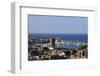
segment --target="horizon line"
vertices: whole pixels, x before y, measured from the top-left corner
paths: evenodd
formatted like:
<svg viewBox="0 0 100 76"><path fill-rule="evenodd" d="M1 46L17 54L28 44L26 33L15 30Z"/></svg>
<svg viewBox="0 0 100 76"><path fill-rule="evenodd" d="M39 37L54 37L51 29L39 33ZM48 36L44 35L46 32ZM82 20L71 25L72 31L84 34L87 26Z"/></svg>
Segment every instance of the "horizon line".
<svg viewBox="0 0 100 76"><path fill-rule="evenodd" d="M89 34L87 33L27 33L30 34Z"/></svg>

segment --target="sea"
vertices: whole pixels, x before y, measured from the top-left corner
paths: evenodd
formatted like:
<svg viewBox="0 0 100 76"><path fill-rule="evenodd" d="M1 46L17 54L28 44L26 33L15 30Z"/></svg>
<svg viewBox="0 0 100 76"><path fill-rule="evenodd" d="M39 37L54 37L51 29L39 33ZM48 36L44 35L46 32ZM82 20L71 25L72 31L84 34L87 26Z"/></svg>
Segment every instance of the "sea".
<svg viewBox="0 0 100 76"><path fill-rule="evenodd" d="M44 37L53 38L57 38L61 40L63 40L70 43L68 44L70 45L64 44L66 45L60 45L58 46L57 44L56 48L77 48L81 47L81 45L86 44L88 43L88 34L42 34L38 33L40 34L34 33L33 34L29 34L28 36L29 38L38 37ZM79 46L77 46L78 42L80 44Z"/></svg>

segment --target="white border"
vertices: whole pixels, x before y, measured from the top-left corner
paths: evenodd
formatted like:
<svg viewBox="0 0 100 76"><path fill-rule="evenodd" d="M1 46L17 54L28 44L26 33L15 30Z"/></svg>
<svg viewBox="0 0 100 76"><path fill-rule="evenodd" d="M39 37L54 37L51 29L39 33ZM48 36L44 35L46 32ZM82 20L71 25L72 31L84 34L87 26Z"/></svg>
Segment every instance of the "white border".
<svg viewBox="0 0 100 76"><path fill-rule="evenodd" d="M85 68L83 67L87 68L95 66L94 65L95 56L94 56L95 54L94 49L95 51L95 46L93 41L95 41L95 39L96 35L95 37L96 32L94 31L96 31L95 26L95 14L96 10L92 8L91 10L91 8L75 7L68 6L67 8L63 8L51 7L37 6L39 7L32 5L34 4L22 3L12 3L12 62L11 60L12 64L11 63L12 67L11 71L14 73L31 72L42 72L40 71L44 72L48 71L63 70L68 70L69 68L73 69L78 68ZM58 15L65 16L87 16L89 19L88 27L89 43L89 50L92 50L89 53L89 59L80 60L82 59L76 60L61 60L55 61L57 60L51 61L53 60L49 61L45 61L37 62L38 61L32 62L27 62L27 56L26 56L27 54L27 32L28 34L27 29L27 16L28 14L45 15L56 15L60 16ZM63 66L59 66L62 65L63 62ZM25 50L26 50L26 51L22 51ZM91 48L92 47L94 48ZM44 68L45 67L47 68Z"/></svg>

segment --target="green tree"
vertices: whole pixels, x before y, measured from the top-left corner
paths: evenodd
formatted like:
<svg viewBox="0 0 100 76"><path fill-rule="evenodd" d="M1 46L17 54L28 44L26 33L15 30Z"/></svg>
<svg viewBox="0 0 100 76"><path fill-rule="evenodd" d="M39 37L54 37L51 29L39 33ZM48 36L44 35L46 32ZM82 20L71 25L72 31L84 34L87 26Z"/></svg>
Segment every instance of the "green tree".
<svg viewBox="0 0 100 76"><path fill-rule="evenodd" d="M79 50L85 49L89 46L88 45L84 45L80 47Z"/></svg>

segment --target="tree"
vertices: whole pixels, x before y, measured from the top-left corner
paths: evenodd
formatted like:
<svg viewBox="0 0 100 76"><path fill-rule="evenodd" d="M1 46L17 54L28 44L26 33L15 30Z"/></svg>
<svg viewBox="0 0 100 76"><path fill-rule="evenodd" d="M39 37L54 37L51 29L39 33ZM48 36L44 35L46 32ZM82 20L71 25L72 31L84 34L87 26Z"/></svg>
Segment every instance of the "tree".
<svg viewBox="0 0 100 76"><path fill-rule="evenodd" d="M89 46L88 45L84 45L80 47L79 50L85 49Z"/></svg>

